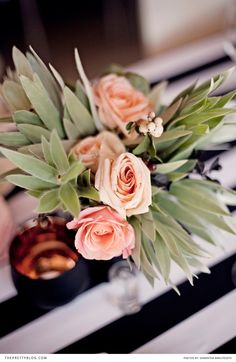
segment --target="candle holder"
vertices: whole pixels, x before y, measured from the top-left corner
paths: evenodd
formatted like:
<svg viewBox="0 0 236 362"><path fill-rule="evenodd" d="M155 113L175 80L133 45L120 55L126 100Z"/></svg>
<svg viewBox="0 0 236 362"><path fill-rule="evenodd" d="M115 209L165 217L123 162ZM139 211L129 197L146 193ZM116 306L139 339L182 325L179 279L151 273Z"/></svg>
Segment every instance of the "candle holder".
<svg viewBox="0 0 236 362"><path fill-rule="evenodd" d="M89 275L87 263L77 252L74 246L74 242L75 234L66 228L66 220L58 217L40 217L40 218L28 221L21 228L11 244L10 249L10 259L12 279L19 294L26 300L43 309L50 309L64 304L70 301L83 291L89 287Z"/></svg>

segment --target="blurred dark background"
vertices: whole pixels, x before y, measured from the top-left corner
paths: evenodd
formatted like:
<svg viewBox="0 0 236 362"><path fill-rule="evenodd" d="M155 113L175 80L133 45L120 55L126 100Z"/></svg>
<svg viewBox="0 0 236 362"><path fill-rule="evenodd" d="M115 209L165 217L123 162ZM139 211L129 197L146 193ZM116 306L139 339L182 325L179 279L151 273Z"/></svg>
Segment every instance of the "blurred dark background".
<svg viewBox="0 0 236 362"><path fill-rule="evenodd" d="M161 53L178 46L223 30L225 6L233 0L201 0L197 2L192 0L88 0L84 1L74 0L61 1L37 0L0 0L0 52L2 67L0 67L0 76L5 64L11 64L11 49L14 44L25 52L30 43L46 62L50 61L59 72L63 73L64 77L69 80L75 77L75 70L73 54L73 48L77 46L88 74L91 78L102 71L107 64L114 62L126 65L148 56Z"/></svg>
<svg viewBox="0 0 236 362"><path fill-rule="evenodd" d="M141 57L138 27L137 2L133 0L116 1L112 0L61 1L33 0L0 0L0 50L7 64L11 64L11 47L15 45L25 51L30 43L45 61L53 62L59 71L63 70L64 75L70 78L74 77L75 68L73 64L73 47L78 47L81 57L86 60L86 69L90 77L103 69L104 65L115 61L122 64L127 64L135 61Z"/></svg>

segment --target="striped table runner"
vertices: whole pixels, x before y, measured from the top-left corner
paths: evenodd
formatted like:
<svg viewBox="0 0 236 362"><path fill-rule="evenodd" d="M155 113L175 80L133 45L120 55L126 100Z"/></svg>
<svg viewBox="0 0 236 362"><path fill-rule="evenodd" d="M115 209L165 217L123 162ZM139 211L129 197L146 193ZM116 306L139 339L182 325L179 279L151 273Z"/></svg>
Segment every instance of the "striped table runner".
<svg viewBox="0 0 236 362"><path fill-rule="evenodd" d="M187 282L181 270L174 266L172 272L172 279L180 289L181 297L160 281L152 289L141 274L139 278L140 298L143 307L139 313L127 316L122 314L118 307L112 304L109 299L110 284L103 282L85 292L68 304L50 311L44 311L29 305L19 298L11 280L9 265L6 261L0 265L0 353L177 353L236 353L236 290L232 280L232 268L236 260L236 237L222 233L223 250L219 249L215 250L209 244L208 248L212 255L208 262L212 274L200 274L193 287ZM157 59L148 60L130 67L146 76L154 83L164 78L169 78L170 86L165 98L166 102L187 84L196 78L203 79L233 65L223 52L222 38L213 38L205 42L176 51ZM234 188L236 184L235 162L236 158L236 147L233 142L230 149L204 153L203 158L210 163L218 153L223 169L216 176L226 186ZM21 192L10 195L8 202L18 225L30 217L35 206L35 201ZM222 92L236 87L236 73L233 78Z"/></svg>

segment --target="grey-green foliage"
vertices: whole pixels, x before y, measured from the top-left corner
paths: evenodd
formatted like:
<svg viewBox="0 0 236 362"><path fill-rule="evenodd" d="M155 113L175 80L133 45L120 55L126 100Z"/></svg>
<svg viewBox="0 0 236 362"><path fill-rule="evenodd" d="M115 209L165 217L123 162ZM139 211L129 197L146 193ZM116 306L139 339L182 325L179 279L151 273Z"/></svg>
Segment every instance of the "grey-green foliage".
<svg viewBox="0 0 236 362"><path fill-rule="evenodd" d="M87 199L99 201L99 197L98 193L90 183L90 176L81 162L71 155L66 153L56 130L52 130L49 141L42 137L42 150L40 157L35 154L26 154L17 151L11 150L1 147L0 152L19 168L4 175L6 180L27 190L30 195L39 198L39 204L37 210L38 213L44 213L51 212L58 208L69 211L74 217L78 217L80 210L80 203L79 198L82 197Z"/></svg>

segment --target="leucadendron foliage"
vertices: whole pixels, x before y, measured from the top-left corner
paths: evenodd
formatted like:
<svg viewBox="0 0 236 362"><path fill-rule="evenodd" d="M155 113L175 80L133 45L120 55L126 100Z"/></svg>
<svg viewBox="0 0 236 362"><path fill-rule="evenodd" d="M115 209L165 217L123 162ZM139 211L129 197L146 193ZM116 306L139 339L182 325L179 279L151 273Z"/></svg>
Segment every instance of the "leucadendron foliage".
<svg viewBox="0 0 236 362"><path fill-rule="evenodd" d="M170 278L171 264L176 263L185 273L190 282L193 283L193 268L208 273L209 269L204 266L203 258L210 256L194 239L195 234L206 242L218 246L221 238L221 231L235 235L236 228L227 205L236 204L236 193L211 180L204 172L200 172L200 177L192 178L192 173L199 170L198 151L218 144L236 140L236 120L227 116L236 110L227 105L235 96L236 90L221 96L212 95L230 75L233 68L199 85L195 83L183 91L168 105L161 104L161 95L167 86L166 81L151 89L145 79L134 73L126 72L120 67L113 65L106 72L124 76L136 88L145 94L153 102L156 115L163 119L164 133L158 138L149 135L141 135L135 140L122 139L128 151L143 159L151 167L152 189L152 203L148 213L133 216L127 219L135 231L136 240L132 258L137 266L153 285L155 278L161 277L177 291ZM74 155L71 149L78 139L94 135L103 130L104 126L101 122L95 105L91 86L84 72L77 50L75 52L76 65L80 76L73 86L67 86L58 72L51 66L47 67L31 47L26 55L13 47L13 59L16 71L8 70L0 89L0 94L10 111L8 116L0 118L0 122L15 124L15 131L0 133L0 153L9 159L17 167L6 174L1 174L1 180L6 180L26 190L29 195L39 199L37 213L49 213L57 209L62 209L77 218L82 207L99 204L99 194L94 185L94 177Z"/></svg>

